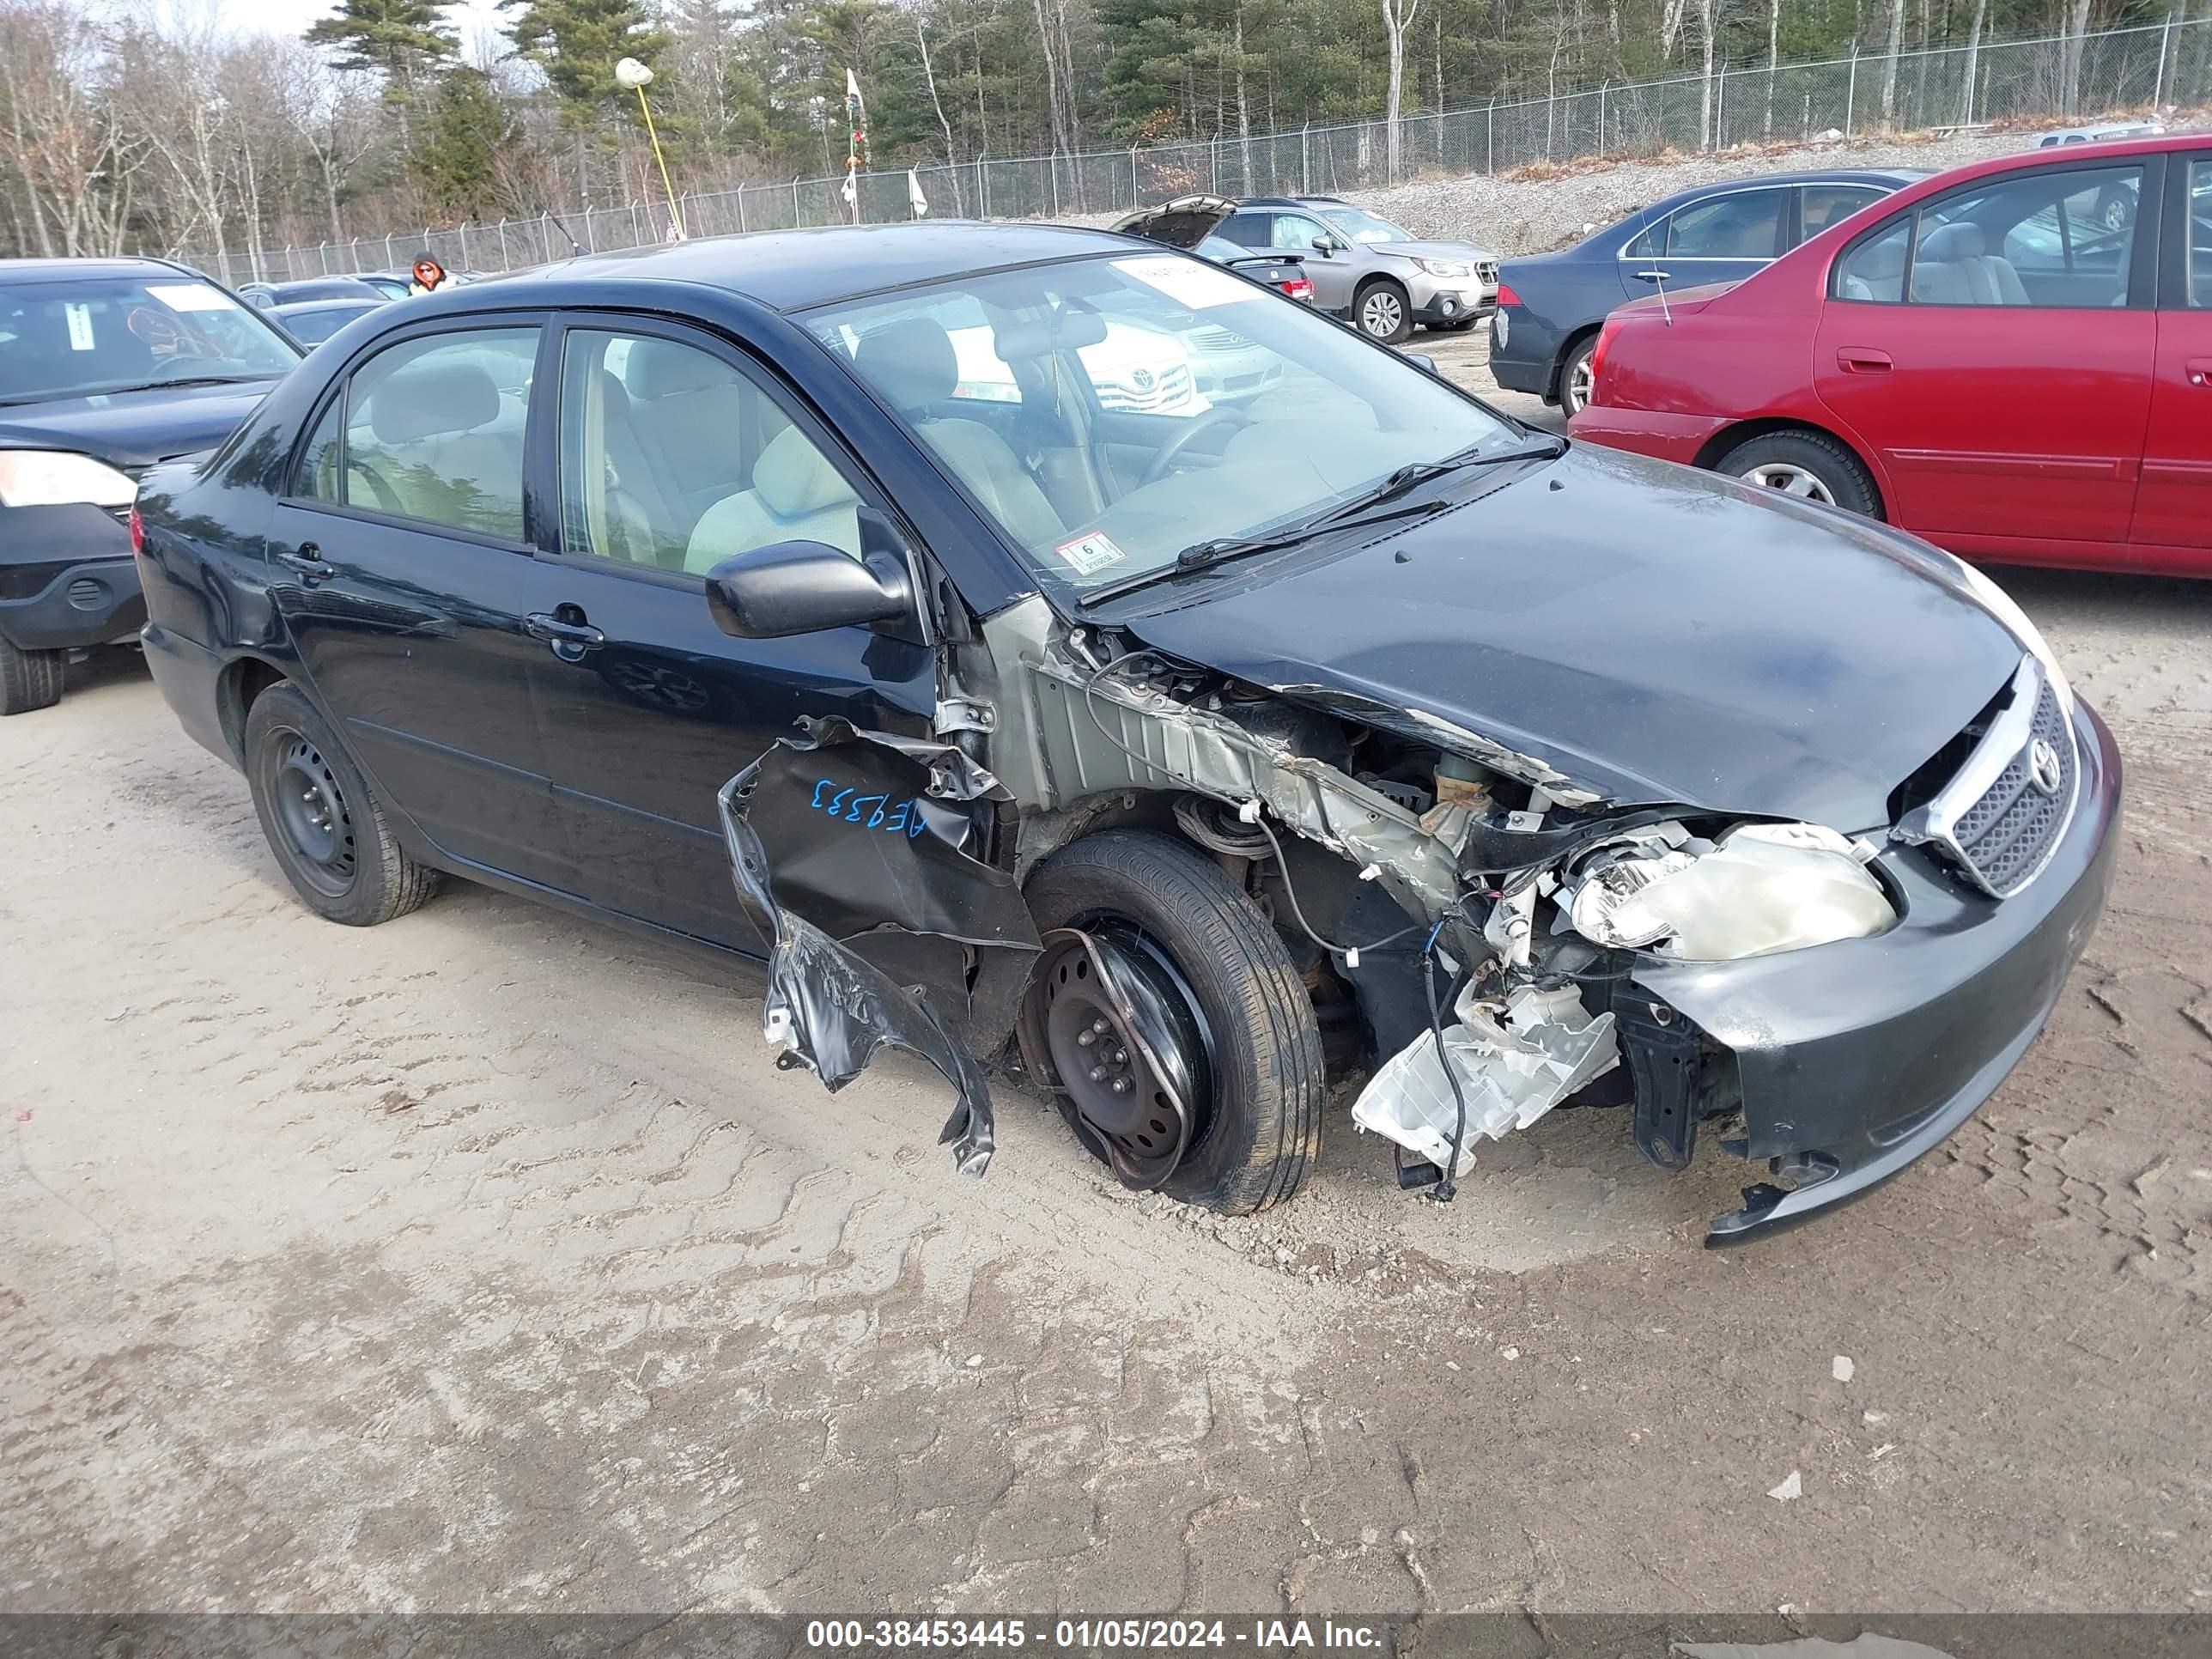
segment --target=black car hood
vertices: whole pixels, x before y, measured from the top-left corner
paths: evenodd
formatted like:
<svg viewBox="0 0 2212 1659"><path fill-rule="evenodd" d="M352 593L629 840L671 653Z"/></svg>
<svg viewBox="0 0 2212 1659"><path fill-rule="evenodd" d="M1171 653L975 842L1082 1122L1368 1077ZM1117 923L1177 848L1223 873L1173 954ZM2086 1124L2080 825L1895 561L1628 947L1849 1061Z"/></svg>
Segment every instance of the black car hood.
<svg viewBox="0 0 2212 1659"><path fill-rule="evenodd" d="M112 466L135 471L159 460L210 449L225 440L275 384L274 379L239 384L193 387L164 387L0 406L0 448L55 449L89 455Z"/></svg>
<svg viewBox="0 0 2212 1659"><path fill-rule="evenodd" d="M1182 587L1172 607L1126 623L1146 645L1249 682L1497 762L1492 744L1615 804L1671 803L1865 830L1887 824L1889 793L1984 708L2018 668L2023 646L1966 592L1943 556L1885 528L1826 509L1768 501L1747 485L1612 451L1580 446L1466 505L1345 555L1229 567Z"/></svg>

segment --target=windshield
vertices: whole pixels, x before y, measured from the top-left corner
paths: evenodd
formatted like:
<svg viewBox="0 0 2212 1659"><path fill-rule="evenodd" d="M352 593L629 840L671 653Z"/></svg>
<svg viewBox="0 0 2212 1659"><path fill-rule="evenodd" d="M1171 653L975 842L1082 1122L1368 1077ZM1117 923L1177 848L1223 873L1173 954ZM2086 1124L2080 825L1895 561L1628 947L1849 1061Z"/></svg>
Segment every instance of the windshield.
<svg viewBox="0 0 2212 1659"><path fill-rule="evenodd" d="M1332 206L1323 210L1323 216L1353 240L1364 244L1418 240L1406 228L1358 208Z"/></svg>
<svg viewBox="0 0 2212 1659"><path fill-rule="evenodd" d="M1419 369L1297 302L1180 253L1081 260L971 276L808 313L803 321L896 412L1051 585L1078 594L1170 565L1187 547L1287 526L1361 494L1405 466L1474 452L1505 453L1526 441L1521 431Z"/></svg>
<svg viewBox="0 0 2212 1659"><path fill-rule="evenodd" d="M300 353L258 314L205 283L179 273L173 279L81 278L0 288L0 404L125 391L185 380L261 380L283 375L298 359Z"/></svg>

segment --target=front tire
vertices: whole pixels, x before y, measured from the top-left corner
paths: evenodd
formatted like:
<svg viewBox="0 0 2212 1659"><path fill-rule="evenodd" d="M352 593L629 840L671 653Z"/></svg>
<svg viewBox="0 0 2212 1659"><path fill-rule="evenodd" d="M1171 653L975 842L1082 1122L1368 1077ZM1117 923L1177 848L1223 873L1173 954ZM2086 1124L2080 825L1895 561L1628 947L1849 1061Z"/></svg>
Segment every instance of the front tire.
<svg viewBox="0 0 2212 1659"><path fill-rule="evenodd" d="M1204 1031L1209 1087L1193 1103L1188 1146L1158 1188L1178 1200L1228 1214L1252 1213L1291 1197L1301 1188L1318 1153L1325 1080L1321 1037L1310 996L1291 958L1265 914L1212 863L1176 841L1134 830L1112 830L1078 840L1043 862L1030 879L1026 897L1041 931L1069 927L1113 933L1156 949L1188 998L1194 1023ZM1105 1149L1062 1094L1060 1108L1086 1148L1104 1159Z"/></svg>
<svg viewBox="0 0 2212 1659"><path fill-rule="evenodd" d="M246 717L244 745L246 769L259 823L281 870L307 908L325 919L348 926L374 926L416 909L435 890L437 876L401 851L373 788L324 719L297 688L283 683L266 689L253 702Z"/></svg>
<svg viewBox="0 0 2212 1659"><path fill-rule="evenodd" d="M9 716L52 707L60 700L64 686L67 652L59 650L23 649L0 639L0 716Z"/></svg>
<svg viewBox="0 0 2212 1659"><path fill-rule="evenodd" d="M1411 335L1412 325L1409 299L1404 289L1395 282L1386 278L1371 281L1359 290L1354 299L1352 312L1356 325L1370 337L1387 344L1399 344Z"/></svg>
<svg viewBox="0 0 2212 1659"><path fill-rule="evenodd" d="M1844 445L1825 434L1807 431L1770 433L1747 441L1729 451L1715 467L1718 471L1780 493L1836 507L1878 520L1882 515L1878 493L1866 469Z"/></svg>

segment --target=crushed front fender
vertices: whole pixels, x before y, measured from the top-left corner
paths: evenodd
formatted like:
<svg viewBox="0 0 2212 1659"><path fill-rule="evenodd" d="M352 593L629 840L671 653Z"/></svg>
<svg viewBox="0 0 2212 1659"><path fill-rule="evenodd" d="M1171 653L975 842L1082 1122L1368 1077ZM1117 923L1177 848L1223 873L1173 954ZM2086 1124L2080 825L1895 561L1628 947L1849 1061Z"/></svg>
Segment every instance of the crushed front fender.
<svg viewBox="0 0 2212 1659"><path fill-rule="evenodd" d="M972 1003L987 987L994 1004L1019 982L1042 945L1014 876L975 855L1008 793L990 773L952 745L865 730L835 719L808 721L724 786L717 799L737 889L771 947L763 1025L783 1066L805 1065L833 1092L857 1076L884 1046L907 1049L934 1066L953 1086L958 1099L941 1135L961 1173L981 1175L995 1146L988 1078L963 1033L1002 1026L996 1009L979 1019Z"/></svg>

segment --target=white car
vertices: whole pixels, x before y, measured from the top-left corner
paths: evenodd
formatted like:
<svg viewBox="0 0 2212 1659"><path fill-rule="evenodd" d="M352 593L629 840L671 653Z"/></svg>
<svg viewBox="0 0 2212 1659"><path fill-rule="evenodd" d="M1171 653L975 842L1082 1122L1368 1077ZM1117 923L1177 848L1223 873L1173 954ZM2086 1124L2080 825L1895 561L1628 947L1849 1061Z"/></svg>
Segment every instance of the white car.
<svg viewBox="0 0 2212 1659"><path fill-rule="evenodd" d="M1159 330L1109 319L1105 321L1106 339L1078 348L1078 355L1103 409L1115 412L1196 416L1212 407L1183 343ZM996 355L992 328L981 325L948 330L959 368L955 397L1017 404L1023 400L1012 368Z"/></svg>

